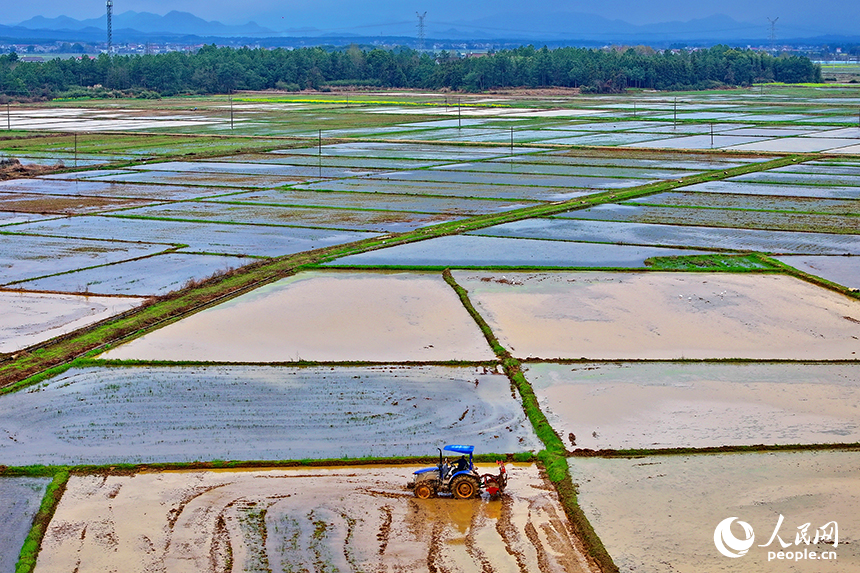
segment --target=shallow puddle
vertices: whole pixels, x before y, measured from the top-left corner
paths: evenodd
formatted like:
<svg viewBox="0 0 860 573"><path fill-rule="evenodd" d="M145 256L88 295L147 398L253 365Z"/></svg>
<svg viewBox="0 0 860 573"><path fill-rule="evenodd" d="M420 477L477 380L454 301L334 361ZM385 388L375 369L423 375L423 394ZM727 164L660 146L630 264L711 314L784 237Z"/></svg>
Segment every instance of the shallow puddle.
<svg viewBox="0 0 860 573"><path fill-rule="evenodd" d="M680 456L656 456L621 459L574 458L569 461L574 482L579 484L579 503L619 569L625 573L641 572L672 573L774 571L800 573L814 571L860 572L860 518L860 456L855 452L792 452ZM715 545L715 529L723 520L733 517L751 526L754 537L747 554L731 558L721 555ZM796 553L834 551L835 561L777 559L777 551ZM836 522L837 537L812 543L823 526ZM742 541L745 533L736 522L730 530ZM808 534L809 544L801 537L802 530ZM769 562L769 552L775 553Z"/></svg>
<svg viewBox="0 0 860 573"><path fill-rule="evenodd" d="M254 362L276 362L306 360L332 361L483 360L495 358L479 329L463 308L457 296L438 274L416 273L375 273L303 272L189 317L108 352L102 357L115 359L184 360Z"/></svg>
<svg viewBox="0 0 860 573"><path fill-rule="evenodd" d="M639 359L718 358L855 360L860 352L860 302L788 276L691 273L616 273L590 272L552 273L483 273L460 271L453 273L457 281L469 291L472 300L500 340L515 356L544 358Z"/></svg>
<svg viewBox="0 0 860 573"><path fill-rule="evenodd" d="M458 500L450 498L418 500L404 486L415 468L406 466L314 468L279 470L146 473L129 476L73 476L47 531L36 568L37 572L122 569L130 573L157 570L184 570L202 572L239 571L423 571L445 573L476 571L540 571L545 573L590 571L556 496L535 465L509 465L509 486L501 499Z"/></svg>

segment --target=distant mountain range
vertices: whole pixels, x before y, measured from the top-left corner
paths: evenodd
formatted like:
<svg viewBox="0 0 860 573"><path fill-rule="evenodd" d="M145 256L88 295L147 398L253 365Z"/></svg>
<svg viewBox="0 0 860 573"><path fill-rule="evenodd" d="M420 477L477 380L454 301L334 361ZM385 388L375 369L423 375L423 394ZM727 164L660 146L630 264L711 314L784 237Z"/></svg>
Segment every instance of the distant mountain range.
<svg viewBox="0 0 860 573"><path fill-rule="evenodd" d="M740 22L724 15L715 15L700 19L636 25L591 14L572 12L523 11L502 13L458 22L428 21L426 32L427 44L432 45L436 40L463 41L490 41L532 43L597 45L608 44L636 44L667 45L671 43L705 44L726 43L766 43L768 34L767 27L761 23ZM370 42L396 38L407 43L417 35L416 24L409 22L380 25L356 24L354 28L340 28L334 33L310 27L297 27L298 21L289 21L295 27L289 28L284 18L267 18L270 27L263 27L254 22L237 25L205 20L187 12L172 11L162 16L146 12L126 11L113 17L113 38L116 43L143 41L184 41L228 39L240 40L301 38L309 45L326 42L336 39ZM81 20L65 16L50 18L37 16L14 26L0 26L0 39L15 41L62 41L105 42L106 16ZM834 39L820 35L816 40ZM781 41L790 41L785 35Z"/></svg>
<svg viewBox="0 0 860 573"><path fill-rule="evenodd" d="M112 30L131 30L144 34L172 34L227 37L236 36L273 36L280 35L276 31L262 27L253 22L241 25L226 25L216 21L208 21L186 12L172 11L162 16L146 12L127 11L113 16ZM82 31L92 28L106 30L106 16L91 19L79 20L65 16L50 18L38 16L17 24L19 27L33 30Z"/></svg>

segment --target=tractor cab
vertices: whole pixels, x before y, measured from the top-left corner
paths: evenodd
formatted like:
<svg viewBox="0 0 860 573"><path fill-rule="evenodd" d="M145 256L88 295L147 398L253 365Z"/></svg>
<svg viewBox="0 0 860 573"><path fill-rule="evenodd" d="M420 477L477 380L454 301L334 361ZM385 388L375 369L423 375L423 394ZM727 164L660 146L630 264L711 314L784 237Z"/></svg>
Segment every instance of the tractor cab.
<svg viewBox="0 0 860 573"><path fill-rule="evenodd" d="M482 489L486 491L491 495L496 495L504 490L507 479L504 466L500 461L500 474L496 476L490 474L479 475L474 466L473 459L474 445L447 445L442 448L437 448L439 455L439 460L437 466L419 469L413 472L413 480L408 486L414 490L415 496L424 499L432 497L441 492L453 494L454 498L465 499L478 496ZM443 451L460 454L460 458L453 463L449 463L448 459L444 457Z"/></svg>

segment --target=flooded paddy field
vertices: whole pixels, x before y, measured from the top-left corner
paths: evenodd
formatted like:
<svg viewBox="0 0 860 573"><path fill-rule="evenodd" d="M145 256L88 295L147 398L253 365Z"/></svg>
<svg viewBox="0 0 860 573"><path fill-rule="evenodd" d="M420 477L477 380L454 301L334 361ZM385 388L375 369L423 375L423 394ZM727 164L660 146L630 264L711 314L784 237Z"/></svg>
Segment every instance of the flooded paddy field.
<svg viewBox="0 0 860 573"><path fill-rule="evenodd" d="M761 230L678 225L636 223L558 218L534 218L498 225L467 233L473 235L609 243L652 246L683 246L704 249L722 249L779 253L831 255L860 254L860 241L856 235Z"/></svg>
<svg viewBox="0 0 860 573"><path fill-rule="evenodd" d="M860 186L860 172L855 175L840 174L836 173L832 174L823 173L821 174L799 173L775 170L757 172L730 178L729 181L739 181L763 183L791 184L806 185L835 186Z"/></svg>
<svg viewBox="0 0 860 573"><path fill-rule="evenodd" d="M860 201L834 199L772 196L745 194L717 193L705 193L678 191L657 194L635 199L624 204L644 204L674 207L699 207L746 210L761 210L800 213L810 213L844 215L860 214ZM860 226L860 219L856 222Z"/></svg>
<svg viewBox="0 0 860 573"><path fill-rule="evenodd" d="M361 142L352 142L321 146L284 150L280 153L292 155L310 155L362 157L386 159L433 160L451 162L484 159L509 155L511 150L504 148L452 145L435 145L403 143ZM528 153L535 149L522 148L515 149L515 153Z"/></svg>
<svg viewBox="0 0 860 573"><path fill-rule="evenodd" d="M481 332L462 306L455 292L435 273L314 272L302 273L266 286L194 315L111 350L101 356L108 359L189 360L229 362L348 361L400 361L491 360L495 358Z"/></svg>
<svg viewBox="0 0 860 573"><path fill-rule="evenodd" d="M792 153L803 153L829 151L834 151L840 148L859 144L858 139L817 138L806 136L800 136L753 142L744 144L734 145L730 149L744 151L762 151Z"/></svg>
<svg viewBox="0 0 860 573"><path fill-rule="evenodd" d="M855 212L843 215L792 212L743 210L734 208L725 209L714 207L703 208L689 207L671 207L615 204L605 204L586 209L565 213L557 216L586 220L697 226L789 231L860 234L860 219Z"/></svg>
<svg viewBox="0 0 860 573"><path fill-rule="evenodd" d="M0 208L4 211L49 214L72 215L115 210L125 208L142 206L152 202L141 199L130 199L61 195L55 195L0 192Z"/></svg>
<svg viewBox="0 0 860 573"><path fill-rule="evenodd" d="M592 571L577 545L557 497L535 466L509 464L509 488L500 500L415 499L404 485L414 467L405 466L313 468L220 472L184 472L140 473L129 476L73 476L48 530L35 571L42 573L68 570L79 564L81 571L121 567L130 572L180 569L216 573L231 564L234 571L358 570L405 571L449 573L481 570L488 573L520 570L567 573Z"/></svg>
<svg viewBox="0 0 860 573"><path fill-rule="evenodd" d="M140 255L151 254L170 245L188 245L183 250L187 252L272 257L295 253L328 246L361 240L377 235L370 232L271 226L226 224L172 220L140 219L117 217L81 216L70 218L65 218L15 227L16 231L38 235L49 235L57 237L103 239L107 241L114 241L120 238L126 241L156 241L161 244L157 250L155 245ZM49 245L56 243L72 249L67 240L17 235L33 242L44 241ZM80 263L75 266L59 270L70 270L93 265ZM30 278L48 273L43 271L37 275L30 274ZM27 265L34 264L30 257ZM117 262L123 258L104 262ZM106 246L114 242L105 242ZM126 243L116 243L121 246Z"/></svg>
<svg viewBox="0 0 860 573"><path fill-rule="evenodd" d="M725 358L836 360L856 360L860 351L860 301L817 287L789 276L694 273L613 273L597 272L539 273L509 272L503 276L497 272L456 271L453 277L469 292L471 299L503 345L521 358L658 359L716 359Z"/></svg>
<svg viewBox="0 0 860 573"><path fill-rule="evenodd" d="M393 159L356 157L333 155L319 156L315 157L310 155L287 155L283 153L271 152L273 153L245 154L219 157L217 161L222 162L256 163L331 168L348 168L364 170L375 170L382 169L393 170L422 168L447 163L452 160Z"/></svg>
<svg viewBox="0 0 860 573"><path fill-rule="evenodd" d="M342 168L338 167L318 167L298 165L284 165L257 163L224 162L218 161L170 161L172 162L154 163L137 166L136 169L146 171L157 171L199 173L217 173L255 175L281 176L296 179L336 178L369 175L378 170Z"/></svg>
<svg viewBox="0 0 860 573"><path fill-rule="evenodd" d="M860 187L802 185L792 184L772 184L752 182L747 183L730 180L723 181L711 181L683 187L683 191L693 191L697 192L755 195L766 195L786 197L806 197L828 199L860 199Z"/></svg>
<svg viewBox="0 0 860 573"><path fill-rule="evenodd" d="M127 210L115 216L122 217L135 217L259 225L281 225L328 228L363 231L403 232L425 226L456 220L451 215L418 213L398 211L381 211L361 209L302 207L294 207L254 204L233 204L201 201L176 203Z"/></svg>
<svg viewBox="0 0 860 573"><path fill-rule="evenodd" d="M131 309L141 304L145 299L137 298L86 296L24 292L20 291L0 291L0 301L3 311L0 321L0 352L5 353L15 352L32 345L75 330Z"/></svg>
<svg viewBox="0 0 860 573"><path fill-rule="evenodd" d="M25 392L0 396L0 463L16 465L78 463L92 464L232 460L327 459L432 455L442 434L447 442L475 444L479 453L536 451L541 447L506 376L486 367L398 366L356 367L213 366L148 366L75 368Z"/></svg>
<svg viewBox="0 0 860 573"><path fill-rule="evenodd" d="M14 477L2 477L0 481L0 518L3 524L0 528L0 545L3 549L0 553L0 573L14 573L20 550L31 528L34 517L38 509L47 486L51 482L50 478Z"/></svg>
<svg viewBox="0 0 860 573"><path fill-rule="evenodd" d="M447 267L537 266L556 267L611 267L626 268L645 267L644 260L651 257L696 255L704 252L699 251L639 246L525 239L516 239L470 235L441 237L348 256L325 264L336 266L409 266L413 265Z"/></svg>
<svg viewBox="0 0 860 573"><path fill-rule="evenodd" d="M518 163L534 163L566 165L604 166L647 169L651 168L681 170L704 171L719 169L728 169L763 160L760 158L735 157L724 158L676 153L663 153L656 157L653 153L641 153L637 156L633 151L623 156L587 154L580 150L575 151L552 152L520 156L516 159ZM507 157L490 161L501 163L508 161Z"/></svg>
<svg viewBox="0 0 860 573"><path fill-rule="evenodd" d="M0 251L0 285L8 285L15 282L78 269L129 260L155 254L167 250L170 246L161 244L143 244L123 241L71 240L58 237L35 236L20 234L2 234L3 247ZM25 230L25 225L16 225L13 230L20 231Z"/></svg>
<svg viewBox="0 0 860 573"><path fill-rule="evenodd" d="M86 269L19 283L15 286L27 290L118 295L149 296L160 296L184 287L189 281L202 280L214 275L247 265L258 260L253 258L179 253L166 253L158 255L110 265Z"/></svg>
<svg viewBox="0 0 860 573"><path fill-rule="evenodd" d="M0 211L0 226L11 225L15 225L19 223L27 223L25 222L44 220L50 218L50 216L31 213L7 212Z"/></svg>
<svg viewBox="0 0 860 573"><path fill-rule="evenodd" d="M154 171L139 171L131 174L107 176L89 179L88 181L108 180L120 183L136 183L143 184L150 183L213 187L258 188L278 187L304 181L308 178L270 175L258 175L234 173L176 171Z"/></svg>
<svg viewBox="0 0 860 573"><path fill-rule="evenodd" d="M712 149L718 149L756 142L764 140L764 138L751 136L737 136L716 134L712 137L706 133L699 135L694 135L666 138L649 141L645 141L631 144L632 147L637 148L672 149L672 150L683 149L703 150Z"/></svg>
<svg viewBox="0 0 860 573"><path fill-rule="evenodd" d="M59 179L49 176L40 178L8 180L0 183L0 192L22 194L43 194L53 196L78 196L114 198L158 200L172 201L197 198L224 192L220 189L213 189L180 185L149 185L127 184L99 181L94 178L82 179ZM113 175L98 175L110 179Z"/></svg>
<svg viewBox="0 0 860 573"><path fill-rule="evenodd" d="M501 199L551 201L560 201L584 195L594 191L590 189L572 189L568 187L542 187L530 186L528 181L517 184L487 184L456 182L406 181L377 178L379 179L356 179L334 180L310 184L295 185L293 189L318 191L380 193L412 195L426 195L486 199ZM592 183L597 184L597 179Z"/></svg>
<svg viewBox="0 0 860 573"><path fill-rule="evenodd" d="M657 179L672 179L692 174L676 170L649 168L598 166L570 165L535 163L504 162L503 160L495 160L491 162L480 162L456 164L433 168L435 170L445 170L502 174L513 174L526 176L537 175L582 176L591 177L629 179L644 179L650 181Z"/></svg>
<svg viewBox="0 0 860 573"><path fill-rule="evenodd" d="M776 258L780 261L802 271L825 279L849 288L860 288L860 257L854 256L843 256L839 257L831 256L781 256Z"/></svg>
<svg viewBox="0 0 860 573"><path fill-rule="evenodd" d="M552 426L564 439L568 448L623 449L695 448L746 445L853 443L860 441L860 412L856 406L860 397L860 383L854 374L858 366L852 364L798 363L615 363L568 364L530 363L523 370ZM575 435L575 444L570 442L570 434Z"/></svg>
<svg viewBox="0 0 860 573"><path fill-rule="evenodd" d="M473 215L495 213L534 205L534 202L502 200L486 200L452 197L437 197L393 194L389 193L352 193L304 191L292 189L276 189L232 194L210 199L210 201L250 204L261 204L308 207L319 206L346 209L363 209L403 211L418 213L437 213L457 215L468 214Z"/></svg>
<svg viewBox="0 0 860 573"><path fill-rule="evenodd" d="M776 570L797 573L808 571L860 572L860 546L857 542L860 510L860 459L855 451L799 452L680 456L652 456L627 459L574 458L569 461L574 483L579 483L579 503L619 569L625 573L644 571L659 573L712 571L733 572ZM731 516L750 525L755 536L747 555L732 560L719 554L714 543L716 525ZM768 560L768 552L836 552L836 560L820 561ZM823 540L824 529L832 529L835 521L839 539ZM806 523L809 546L798 536ZM733 536L744 535L736 522L732 528ZM816 533L823 534L818 543L813 543ZM776 533L784 544L772 536Z"/></svg>
<svg viewBox="0 0 860 573"><path fill-rule="evenodd" d="M456 183L470 185L476 184L495 185L521 185L537 187L569 187L593 189L613 189L633 187L660 180L658 178L648 179L632 179L600 177L549 175L518 173L486 173L461 171L444 171L443 167L426 170L394 172L368 178L368 182L382 178L386 181L420 181L438 183Z"/></svg>

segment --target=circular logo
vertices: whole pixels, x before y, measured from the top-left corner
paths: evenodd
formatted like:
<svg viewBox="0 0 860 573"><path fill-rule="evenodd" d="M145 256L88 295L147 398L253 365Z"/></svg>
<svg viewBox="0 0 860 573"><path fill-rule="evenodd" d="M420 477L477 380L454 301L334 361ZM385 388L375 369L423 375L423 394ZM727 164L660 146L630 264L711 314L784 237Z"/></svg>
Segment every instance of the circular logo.
<svg viewBox="0 0 860 573"><path fill-rule="evenodd" d="M754 534L753 529L748 523L741 521L736 522L743 528L745 539L739 539L734 536L731 530L731 525L738 518L734 517L730 517L725 519L718 524L714 532L714 542L716 547L721 554L727 557L734 558L739 558L746 554L754 542Z"/></svg>

